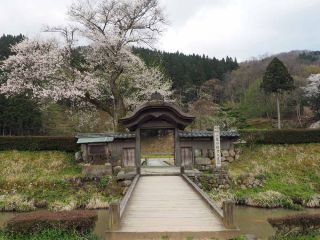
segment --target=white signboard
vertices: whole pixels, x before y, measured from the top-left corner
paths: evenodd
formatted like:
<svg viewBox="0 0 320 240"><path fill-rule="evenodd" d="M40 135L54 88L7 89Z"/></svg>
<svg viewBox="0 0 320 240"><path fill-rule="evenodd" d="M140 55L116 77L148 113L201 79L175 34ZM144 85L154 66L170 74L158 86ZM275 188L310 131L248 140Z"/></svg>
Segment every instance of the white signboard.
<svg viewBox="0 0 320 240"><path fill-rule="evenodd" d="M220 127L218 126L214 126L213 136L214 144L215 163L217 168L220 168L221 166L221 154L220 137Z"/></svg>

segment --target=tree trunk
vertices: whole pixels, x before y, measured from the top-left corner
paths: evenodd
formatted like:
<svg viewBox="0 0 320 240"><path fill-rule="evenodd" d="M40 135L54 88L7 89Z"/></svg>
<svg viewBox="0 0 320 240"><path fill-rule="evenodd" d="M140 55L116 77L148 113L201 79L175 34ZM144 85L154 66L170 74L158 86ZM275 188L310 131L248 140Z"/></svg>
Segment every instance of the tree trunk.
<svg viewBox="0 0 320 240"><path fill-rule="evenodd" d="M119 119L126 116L126 111L125 106L123 100L119 95L119 98L116 98L115 104L114 107L114 114L113 118L115 126L114 125L115 131L122 132L125 130L124 125L123 127L120 123L119 125Z"/></svg>
<svg viewBox="0 0 320 240"><path fill-rule="evenodd" d="M301 110L300 103L298 103L296 107L297 118L299 122L300 127L302 127L301 116Z"/></svg>
<svg viewBox="0 0 320 240"><path fill-rule="evenodd" d="M279 94L276 95L277 104L277 108L278 122L278 129L281 129L281 122L280 111L280 107Z"/></svg>
<svg viewBox="0 0 320 240"><path fill-rule="evenodd" d="M114 129L121 132L124 131L124 127L118 124L120 123L118 122L120 118L125 117L126 113L126 110L123 98L120 93L118 86L116 83L116 81L119 77L123 71L123 69L119 69L119 71L114 73L111 77L110 86L113 97L113 101L112 103L113 105L111 109L112 109L112 113Z"/></svg>

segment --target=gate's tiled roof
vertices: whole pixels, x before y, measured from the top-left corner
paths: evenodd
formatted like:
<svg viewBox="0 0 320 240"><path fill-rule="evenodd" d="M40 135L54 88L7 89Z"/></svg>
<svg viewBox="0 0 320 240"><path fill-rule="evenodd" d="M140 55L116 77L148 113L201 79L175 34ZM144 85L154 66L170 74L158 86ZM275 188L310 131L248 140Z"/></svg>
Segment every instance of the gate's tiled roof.
<svg viewBox="0 0 320 240"><path fill-rule="evenodd" d="M183 131L179 131L179 137L190 138L194 137L198 138L205 137L213 137L213 132L211 131L189 131L191 132ZM220 131L220 135L221 137L230 138L237 138L240 136L238 132L236 131Z"/></svg>
<svg viewBox="0 0 320 240"><path fill-rule="evenodd" d="M94 138L109 137L113 137L115 139L122 139L135 138L135 134L133 133L80 133L76 135L76 138Z"/></svg>
<svg viewBox="0 0 320 240"><path fill-rule="evenodd" d="M112 139L130 139L135 138L135 133L80 133L76 135L76 138L78 138L78 143L85 143L104 142L109 142L114 140ZM179 131L179 137L186 138L212 138L213 136L213 132L211 131ZM223 138L238 138L240 134L236 131L221 131L219 135Z"/></svg>

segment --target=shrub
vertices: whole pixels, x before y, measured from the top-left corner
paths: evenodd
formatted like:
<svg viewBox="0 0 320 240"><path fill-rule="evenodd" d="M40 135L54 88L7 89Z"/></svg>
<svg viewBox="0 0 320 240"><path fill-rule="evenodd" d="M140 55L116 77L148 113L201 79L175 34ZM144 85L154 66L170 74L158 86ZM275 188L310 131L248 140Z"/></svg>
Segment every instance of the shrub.
<svg viewBox="0 0 320 240"><path fill-rule="evenodd" d="M23 234L25 235L19 234L13 234L7 233L0 231L0 240L27 240L25 239L32 240L51 240L55 239L72 240L98 240L98 237L91 233L89 233L81 234L77 232L63 231L55 229L46 229L34 234Z"/></svg>
<svg viewBox="0 0 320 240"><path fill-rule="evenodd" d="M19 214L9 220L5 229L5 232L12 234L25 234L38 233L46 229L54 229L62 231L66 231L84 233L92 231L95 225L97 218L97 214L95 211L75 210L74 211L54 212L45 211L41 211L29 213Z"/></svg>
<svg viewBox="0 0 320 240"><path fill-rule="evenodd" d="M248 142L246 143L252 144L256 143L257 144L288 144L311 143L320 143L320 130L314 129L295 129L293 130L241 130L240 133L241 138Z"/></svg>
<svg viewBox="0 0 320 240"><path fill-rule="evenodd" d="M307 214L301 214L299 215L288 216L277 218L269 218L268 221L271 225L272 227L276 229L276 235L286 235L290 233L291 234L308 234L318 232L320 232L320 214L315 214L311 215Z"/></svg>
<svg viewBox="0 0 320 240"><path fill-rule="evenodd" d="M12 136L8 137L4 136L0 138L0 150L16 150L27 151L50 150L54 150L70 152L76 152L79 148L76 143L76 138L72 137L62 137L40 136Z"/></svg>
<svg viewBox="0 0 320 240"><path fill-rule="evenodd" d="M100 187L103 188L107 187L111 180L111 176L103 176L100 180Z"/></svg>
<svg viewBox="0 0 320 240"><path fill-rule="evenodd" d="M240 236L236 237L229 240L245 240L249 239L245 236Z"/></svg>

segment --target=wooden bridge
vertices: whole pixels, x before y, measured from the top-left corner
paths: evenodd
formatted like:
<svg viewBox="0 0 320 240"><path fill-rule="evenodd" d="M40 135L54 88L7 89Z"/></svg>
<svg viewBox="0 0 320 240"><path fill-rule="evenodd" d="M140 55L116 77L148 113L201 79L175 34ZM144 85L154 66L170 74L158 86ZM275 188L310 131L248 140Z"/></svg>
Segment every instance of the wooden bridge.
<svg viewBox="0 0 320 240"><path fill-rule="evenodd" d="M233 208L234 204L231 202L225 202L223 210L217 207L214 202L184 174L177 173L175 168L171 177L170 174L152 175L149 170L145 176L138 173L122 201L110 204L110 219L109 221L110 229L107 235L107 239L158 239L165 236L175 239L185 239L186 237L203 238L215 237L221 239L229 238L238 234L238 230L234 224Z"/></svg>

